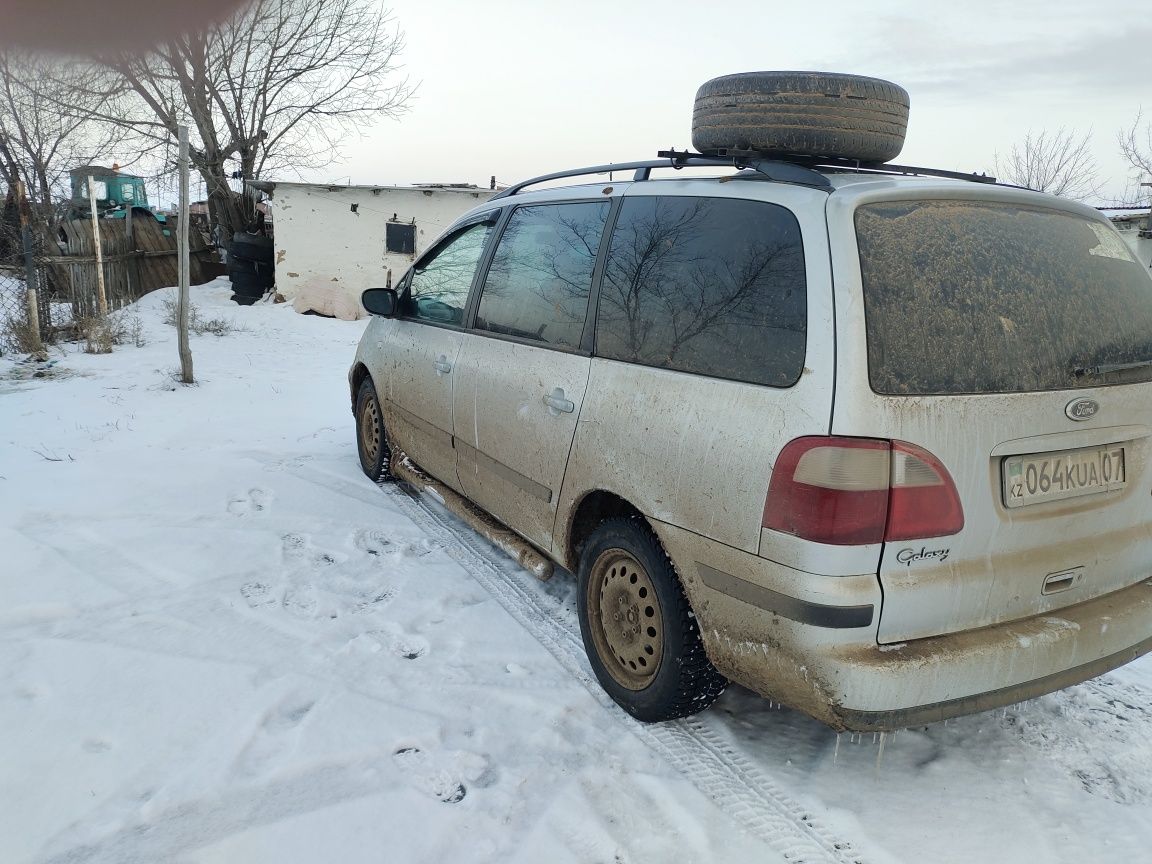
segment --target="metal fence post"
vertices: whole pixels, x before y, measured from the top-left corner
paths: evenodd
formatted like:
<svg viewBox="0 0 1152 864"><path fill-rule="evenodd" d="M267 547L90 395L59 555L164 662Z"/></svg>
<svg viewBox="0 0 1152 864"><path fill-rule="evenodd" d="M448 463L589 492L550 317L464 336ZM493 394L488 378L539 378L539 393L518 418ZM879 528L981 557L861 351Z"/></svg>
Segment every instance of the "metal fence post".
<svg viewBox="0 0 1152 864"><path fill-rule="evenodd" d="M178 238L178 280L179 286L178 317L178 347L181 363L181 382L187 384L194 384L192 358L189 345L189 283L190 279L189 256L189 147L187 126L181 125L178 129L179 155L179 182L180 188Z"/></svg>

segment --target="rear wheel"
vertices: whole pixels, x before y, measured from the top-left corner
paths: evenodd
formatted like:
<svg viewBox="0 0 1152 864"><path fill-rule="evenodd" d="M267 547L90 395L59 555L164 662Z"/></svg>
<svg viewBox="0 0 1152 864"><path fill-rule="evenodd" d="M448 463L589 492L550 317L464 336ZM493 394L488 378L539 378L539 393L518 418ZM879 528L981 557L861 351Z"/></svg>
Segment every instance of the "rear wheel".
<svg viewBox="0 0 1152 864"><path fill-rule="evenodd" d="M580 560L578 601L582 637L594 672L607 693L628 712L644 722L655 722L687 716L705 709L721 694L727 683L707 658L696 622L672 564L652 531L638 519L609 519L596 528L586 544Z"/></svg>
<svg viewBox="0 0 1152 864"><path fill-rule="evenodd" d="M388 443L377 393L371 378L365 378L358 389L355 410L358 452L362 470L375 483L393 478L389 469L391 453Z"/></svg>

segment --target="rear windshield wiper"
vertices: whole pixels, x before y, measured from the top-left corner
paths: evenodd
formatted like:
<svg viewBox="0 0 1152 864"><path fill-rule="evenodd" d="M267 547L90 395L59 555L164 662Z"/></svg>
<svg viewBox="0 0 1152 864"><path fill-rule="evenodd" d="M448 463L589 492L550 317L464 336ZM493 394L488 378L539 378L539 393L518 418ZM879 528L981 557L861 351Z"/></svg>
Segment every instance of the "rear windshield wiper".
<svg viewBox="0 0 1152 864"><path fill-rule="evenodd" d="M1074 367L1072 371L1077 378L1087 376L1099 377L1109 373L1147 367L1152 366L1152 359L1129 363L1103 364L1089 367L1079 366Z"/></svg>

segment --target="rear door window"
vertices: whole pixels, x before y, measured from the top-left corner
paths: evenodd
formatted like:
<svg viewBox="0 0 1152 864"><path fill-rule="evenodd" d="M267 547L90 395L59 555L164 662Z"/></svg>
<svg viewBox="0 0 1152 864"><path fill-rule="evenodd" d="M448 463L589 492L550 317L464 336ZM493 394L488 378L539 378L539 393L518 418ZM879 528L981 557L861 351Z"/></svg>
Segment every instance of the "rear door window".
<svg viewBox="0 0 1152 864"><path fill-rule="evenodd" d="M1053 390L1152 381L1152 281L1113 229L1103 223L1063 211L979 201L921 200L869 204L858 207L855 218L866 316L870 382L874 392L893 395L972 394Z"/></svg>
<svg viewBox="0 0 1152 864"><path fill-rule="evenodd" d="M625 199L612 239L600 292L596 331L597 356L716 377L779 387L794 385L803 370L806 334L806 283L801 230L792 212L771 203L723 198L645 196Z"/></svg>
<svg viewBox="0 0 1152 864"><path fill-rule="evenodd" d="M475 322L476 329L574 350L580 347L595 263L610 205L609 201L595 201L518 207L511 215L495 251L482 290Z"/></svg>

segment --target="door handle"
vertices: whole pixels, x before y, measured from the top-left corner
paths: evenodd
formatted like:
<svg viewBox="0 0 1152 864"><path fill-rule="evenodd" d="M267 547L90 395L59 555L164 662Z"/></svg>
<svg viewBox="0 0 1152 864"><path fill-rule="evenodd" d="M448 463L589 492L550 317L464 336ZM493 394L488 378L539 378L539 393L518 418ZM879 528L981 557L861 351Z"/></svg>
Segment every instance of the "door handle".
<svg viewBox="0 0 1152 864"><path fill-rule="evenodd" d="M561 388L557 387L543 397L543 401L552 416L559 416L560 413L572 413L576 407L573 402L565 398L565 391Z"/></svg>
<svg viewBox="0 0 1152 864"><path fill-rule="evenodd" d="M438 375L447 374L451 372L452 368L452 363L447 360L446 355L441 354L433 365Z"/></svg>

